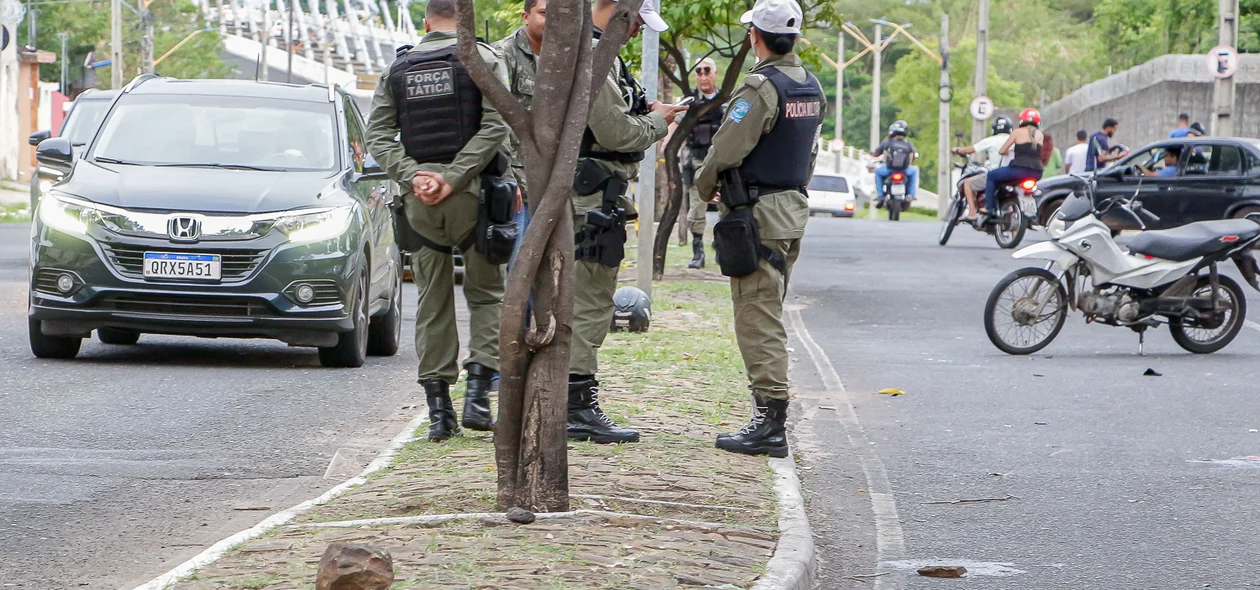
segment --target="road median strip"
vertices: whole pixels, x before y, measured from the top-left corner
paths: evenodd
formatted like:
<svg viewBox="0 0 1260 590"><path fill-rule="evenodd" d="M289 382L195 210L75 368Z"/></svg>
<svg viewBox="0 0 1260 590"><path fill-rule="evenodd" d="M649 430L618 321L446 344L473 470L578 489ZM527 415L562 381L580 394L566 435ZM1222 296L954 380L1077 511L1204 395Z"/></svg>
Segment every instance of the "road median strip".
<svg viewBox="0 0 1260 590"><path fill-rule="evenodd" d="M772 468L765 458L736 455L713 448L715 434L740 428L750 407L743 367L733 335L729 287L705 271L670 271L654 292L652 327L648 333L611 333L601 353L601 403L615 421L642 430L642 443L621 446L569 443L571 512L539 515L535 523L517 526L495 511L495 454L489 433L470 432L440 445L416 438L402 446L386 465L326 502L309 506L252 538L237 537L234 548L169 587L187 590L310 587L323 550L332 542L364 543L391 553L396 574L394 588L498 587L523 588L663 588L689 585L728 588L804 588L812 568L813 548L799 505L799 491L790 459ZM783 536L786 547L779 547L781 527L792 527Z"/></svg>

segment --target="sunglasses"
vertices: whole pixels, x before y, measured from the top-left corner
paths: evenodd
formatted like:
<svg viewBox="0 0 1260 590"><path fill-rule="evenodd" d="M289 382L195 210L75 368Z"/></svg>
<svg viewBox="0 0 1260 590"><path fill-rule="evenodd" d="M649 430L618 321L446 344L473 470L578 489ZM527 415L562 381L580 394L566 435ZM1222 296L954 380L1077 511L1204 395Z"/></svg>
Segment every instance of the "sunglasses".
<svg viewBox="0 0 1260 590"><path fill-rule="evenodd" d="M713 73L715 69L708 67L701 67L696 70L698 74L707 75Z"/></svg>

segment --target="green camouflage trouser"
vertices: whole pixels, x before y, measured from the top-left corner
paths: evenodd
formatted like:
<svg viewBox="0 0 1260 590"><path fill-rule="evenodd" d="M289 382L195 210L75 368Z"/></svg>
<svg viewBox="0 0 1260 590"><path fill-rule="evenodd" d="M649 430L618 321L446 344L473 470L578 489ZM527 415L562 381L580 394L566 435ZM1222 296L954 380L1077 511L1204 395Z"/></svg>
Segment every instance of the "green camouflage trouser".
<svg viewBox="0 0 1260 590"><path fill-rule="evenodd" d="M454 262L453 255L436 251L426 247L412 253L412 268L419 294L415 332L415 344L419 362L419 381L438 379L454 384L458 378L460 367L458 363L459 339L455 315ZM491 264L478 252L462 252L465 271L463 289L470 313L469 356L464 363L477 363L499 371L499 329L504 289L503 266ZM453 245L464 239L475 226L478 202L474 193L459 193L434 206L425 205L410 195L406 195L406 212L411 226L424 237L441 245Z"/></svg>
<svg viewBox="0 0 1260 590"><path fill-rule="evenodd" d="M789 358L787 348L787 337L783 322L783 305L792 268L800 253L800 239L785 240L762 240L763 244L784 256L787 262L785 273L780 273L765 260L761 260L757 271L745 277L731 278L731 283L736 337L744 362L752 393L771 399L788 399L789 380L788 376Z"/></svg>

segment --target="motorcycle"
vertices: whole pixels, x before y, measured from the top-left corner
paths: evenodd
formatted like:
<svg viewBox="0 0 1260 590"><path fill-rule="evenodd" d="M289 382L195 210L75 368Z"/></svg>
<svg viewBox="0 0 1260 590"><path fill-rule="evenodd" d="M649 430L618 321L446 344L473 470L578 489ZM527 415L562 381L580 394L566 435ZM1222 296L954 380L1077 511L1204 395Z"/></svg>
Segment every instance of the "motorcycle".
<svg viewBox="0 0 1260 590"><path fill-rule="evenodd" d="M1096 206L1095 199L1097 180L1081 175L1084 195L1071 194L1053 216L1046 230L1051 240L1030 246L1013 254L1014 258L1047 261L1044 266L1019 269L1006 276L995 287L986 302L984 324L989 339L999 349L1014 356L1035 353L1053 341L1063 327L1069 307L1084 314L1086 322L1130 328L1139 334L1139 354L1143 354L1145 331L1163 324L1168 325L1174 342L1191 353L1205 354L1219 351L1235 339L1246 319L1246 298L1236 281L1219 273L1218 265L1231 259L1251 286L1260 291L1257 263L1251 251L1260 240L1260 213L1245 218L1197 222L1170 230L1144 231L1130 242L1127 252L1117 245L1101 217L1114 210L1130 215L1145 230L1145 220L1159 222L1159 217L1142 208L1135 196L1121 197Z"/></svg>
<svg viewBox="0 0 1260 590"><path fill-rule="evenodd" d="M967 207L963 185L973 177L986 171L985 167L970 162L966 156L960 156L960 160L953 167L961 173L955 192L947 209L939 237L939 245L946 246L956 226L964 222L974 229L994 236L997 244L1004 249L1013 249L1019 245L1036 216L1036 201L1034 197L1037 185L1036 179L1025 179L1013 185L1004 185L999 188L997 212L980 221L963 220Z"/></svg>
<svg viewBox="0 0 1260 590"><path fill-rule="evenodd" d="M889 221L899 221L901 213L909 209L911 201L906 198L908 178L903 170L893 171L885 180L883 190L885 198L883 204L888 210Z"/></svg>

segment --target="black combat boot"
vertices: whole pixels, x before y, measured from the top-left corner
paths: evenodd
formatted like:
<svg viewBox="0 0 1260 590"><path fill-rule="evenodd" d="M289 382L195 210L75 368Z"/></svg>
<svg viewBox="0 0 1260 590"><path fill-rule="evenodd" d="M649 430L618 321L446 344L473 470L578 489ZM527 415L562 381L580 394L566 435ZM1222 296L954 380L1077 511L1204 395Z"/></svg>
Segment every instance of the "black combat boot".
<svg viewBox="0 0 1260 590"><path fill-rule="evenodd" d="M494 423L491 412L491 406L489 394L495 372L487 367L478 363L469 363L466 368L468 373L463 411L462 425L470 430L485 431L491 431Z"/></svg>
<svg viewBox="0 0 1260 590"><path fill-rule="evenodd" d="M590 441L601 444L639 442L639 432L630 429L618 427L600 408L598 400L598 381L592 376L571 376L569 384L568 407L568 439L578 441Z"/></svg>
<svg viewBox="0 0 1260 590"><path fill-rule="evenodd" d="M442 442L461 432L452 402L449 395L449 384L442 380L435 379L422 382L426 395L431 423L429 429L429 440L433 442Z"/></svg>
<svg viewBox="0 0 1260 590"><path fill-rule="evenodd" d="M688 265L688 269L701 269L705 267L705 253L703 239L703 234L693 233L693 259Z"/></svg>
<svg viewBox="0 0 1260 590"><path fill-rule="evenodd" d="M750 423L736 433L718 435L715 447L732 452L751 455L767 455L777 458L786 458L790 452L786 434L786 424L788 400L765 399L754 395L754 414Z"/></svg>

